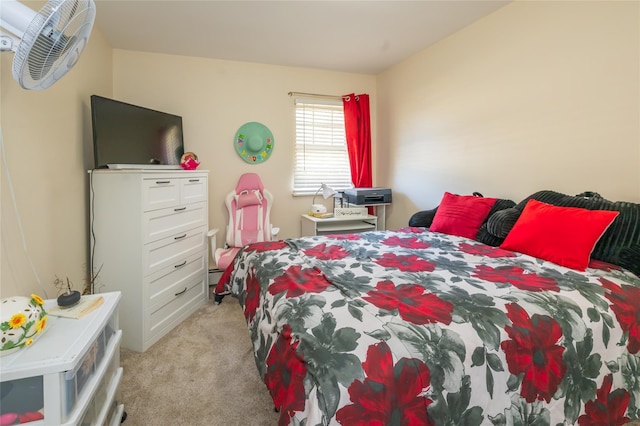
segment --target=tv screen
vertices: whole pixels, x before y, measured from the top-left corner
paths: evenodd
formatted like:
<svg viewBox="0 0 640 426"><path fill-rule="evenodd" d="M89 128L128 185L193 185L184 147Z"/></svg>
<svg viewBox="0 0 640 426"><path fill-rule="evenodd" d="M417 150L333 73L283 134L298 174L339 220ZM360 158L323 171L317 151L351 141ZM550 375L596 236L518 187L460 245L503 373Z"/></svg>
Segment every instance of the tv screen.
<svg viewBox="0 0 640 426"><path fill-rule="evenodd" d="M179 164L184 151L182 121L182 117L175 115L150 109L95 95L91 95L91 106L95 168L180 168Z"/></svg>

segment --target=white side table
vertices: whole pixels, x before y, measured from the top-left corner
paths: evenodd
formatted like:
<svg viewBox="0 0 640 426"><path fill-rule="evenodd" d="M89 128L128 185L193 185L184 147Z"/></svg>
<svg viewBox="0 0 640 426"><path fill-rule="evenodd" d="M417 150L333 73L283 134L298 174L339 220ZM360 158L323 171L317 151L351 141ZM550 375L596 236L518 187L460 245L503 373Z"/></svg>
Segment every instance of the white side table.
<svg viewBox="0 0 640 426"><path fill-rule="evenodd" d="M338 218L334 217L326 218L319 218L303 214L301 217L301 236L311 236L333 234L341 234L362 232L376 230L378 229L377 220L377 216L369 215L358 217L344 217Z"/></svg>
<svg viewBox="0 0 640 426"><path fill-rule="evenodd" d="M118 324L118 306L121 296L120 291L102 294L81 296L85 298L103 297L105 301L93 311L78 319L63 318L48 315L46 328L43 334L30 346L3 357L0 363L0 380L3 390L0 402L0 414L24 411L26 401L29 412L38 411L43 414L44 419L27 423L35 425L78 425L82 424L119 425L124 414L124 408L117 395L123 371L119 364L119 353L122 334ZM47 312L56 304L56 300L47 300L44 305Z"/></svg>

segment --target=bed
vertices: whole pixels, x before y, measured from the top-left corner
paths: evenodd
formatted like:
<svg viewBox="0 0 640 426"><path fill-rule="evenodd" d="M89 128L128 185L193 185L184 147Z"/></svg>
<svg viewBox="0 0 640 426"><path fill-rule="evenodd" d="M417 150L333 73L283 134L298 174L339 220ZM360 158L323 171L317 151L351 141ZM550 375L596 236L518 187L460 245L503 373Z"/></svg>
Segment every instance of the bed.
<svg viewBox="0 0 640 426"><path fill-rule="evenodd" d="M472 238L432 230L437 211L432 211L430 225L356 234L307 237L246 245L220 280L215 292L228 292L237 297L243 310L254 347L255 363L280 415L280 425L493 425L622 424L640 417L640 284L634 254L639 242L640 223L622 209L611 208L617 215L596 241L615 241L619 248L599 247L607 261L594 258L596 250L589 251L588 263L583 271L503 247L528 212L529 198L518 205L495 203L479 223ZM505 238L486 231L505 225L511 229ZM609 238L608 232L619 232L622 225L626 238ZM636 271L609 262L612 258Z"/></svg>

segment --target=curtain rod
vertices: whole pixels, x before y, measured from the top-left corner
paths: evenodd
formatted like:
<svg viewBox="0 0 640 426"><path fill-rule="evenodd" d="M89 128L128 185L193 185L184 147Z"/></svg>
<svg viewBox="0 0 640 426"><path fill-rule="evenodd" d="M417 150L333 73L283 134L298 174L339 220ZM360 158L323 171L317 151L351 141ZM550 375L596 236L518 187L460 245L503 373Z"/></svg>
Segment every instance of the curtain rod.
<svg viewBox="0 0 640 426"><path fill-rule="evenodd" d="M335 99L342 99L347 97L345 96L328 95L320 94L309 93L299 92L288 92L288 95L291 96L298 95L307 96L324 98Z"/></svg>

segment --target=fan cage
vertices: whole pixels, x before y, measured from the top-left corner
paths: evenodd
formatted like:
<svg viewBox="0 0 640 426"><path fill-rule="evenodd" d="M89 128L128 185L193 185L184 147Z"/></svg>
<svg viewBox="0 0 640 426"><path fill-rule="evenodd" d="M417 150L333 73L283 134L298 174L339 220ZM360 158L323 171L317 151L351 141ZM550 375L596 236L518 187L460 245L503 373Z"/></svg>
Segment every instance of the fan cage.
<svg viewBox="0 0 640 426"><path fill-rule="evenodd" d="M75 64L86 45L95 19L95 5L92 0L50 0L35 16L25 31L16 51L13 63L13 76L24 89L44 89L49 87L69 71Z"/></svg>

